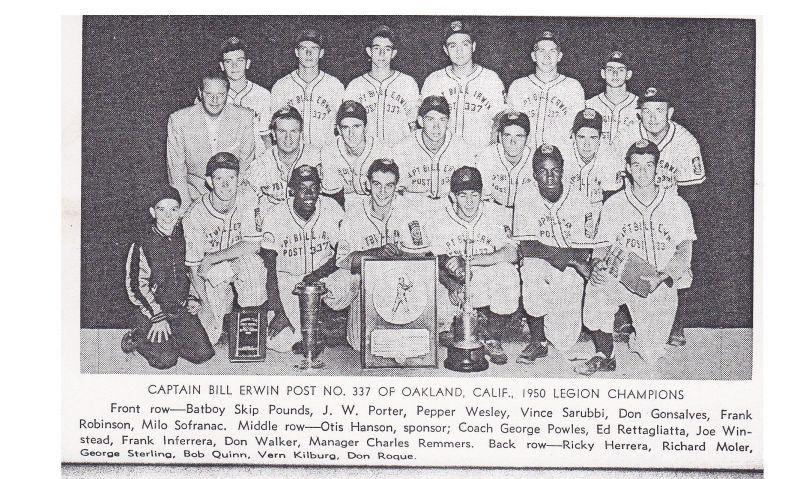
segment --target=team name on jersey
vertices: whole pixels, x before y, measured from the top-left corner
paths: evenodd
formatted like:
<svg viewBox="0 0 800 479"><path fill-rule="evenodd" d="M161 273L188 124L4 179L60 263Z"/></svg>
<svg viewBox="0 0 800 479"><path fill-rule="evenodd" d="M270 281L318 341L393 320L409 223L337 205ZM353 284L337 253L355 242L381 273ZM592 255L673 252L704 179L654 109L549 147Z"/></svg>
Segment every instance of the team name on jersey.
<svg viewBox="0 0 800 479"><path fill-rule="evenodd" d="M470 239L471 243L471 251L473 255L482 254L489 254L495 252L498 248L495 247L495 243L490 236L482 233L475 232ZM449 255L460 256L464 254L465 250L465 245L467 241L467 237L463 234L459 234L458 236L452 237L444 243Z"/></svg>
<svg viewBox="0 0 800 479"><path fill-rule="evenodd" d="M451 174L456 169L454 165L448 164L443 166L438 164L434 165L427 164L425 165L417 166L409 170L407 177L409 178L412 185L418 185L430 187L431 183L430 173L438 171L440 174L440 184L444 184L448 182Z"/></svg>
<svg viewBox="0 0 800 479"><path fill-rule="evenodd" d="M311 112L314 119L325 119L332 111L332 107L328 100L321 96L312 94L308 100L304 94L300 93L291 98L288 103L289 105L294 107L301 111L303 110L303 103L306 101L318 108L316 108Z"/></svg>
<svg viewBox="0 0 800 479"><path fill-rule="evenodd" d="M330 241L327 232L324 231L319 233L313 231L309 233L303 232L292 233L281 241L282 256L291 257L304 256L309 254L313 255L324 251L330 247Z"/></svg>
<svg viewBox="0 0 800 479"><path fill-rule="evenodd" d="M394 91L387 96L399 104L385 104L384 112L393 114L404 112L404 109L409 102L401 93ZM370 90L359 95L358 100L365 108L368 114L376 112L379 95L376 90Z"/></svg>
<svg viewBox="0 0 800 479"><path fill-rule="evenodd" d="M484 109L490 110L493 106L491 100L484 95L480 90L473 90L468 87L465 93L464 111L480 112ZM460 86L451 86L447 91L445 96L452 97L457 97L461 92ZM455 111L458 107L458 101L450 101L450 109Z"/></svg>
<svg viewBox="0 0 800 479"><path fill-rule="evenodd" d="M510 188L510 184L513 180L508 173L493 173L490 178L492 188L498 193L504 195L508 195ZM533 182L533 178L526 177L519 175L516 184L519 187Z"/></svg>
<svg viewBox="0 0 800 479"><path fill-rule="evenodd" d="M563 117L567 115L567 106L561 98L550 96L548 104L550 108L546 108L546 112L538 112L538 114L550 118L559 117ZM533 92L532 94L524 98L523 103L523 108L534 108L538 109L538 104L543 97L547 98L546 95L541 95L537 92Z"/></svg>
<svg viewBox="0 0 800 479"><path fill-rule="evenodd" d="M619 233L615 238L616 242L626 248L646 251L647 248L645 242L642 238L643 234L652 234L653 244L656 251L663 251L667 249L668 245L673 244L672 235L663 223L653 224L649 227L645 226L641 221L631 222L624 224Z"/></svg>
<svg viewBox="0 0 800 479"><path fill-rule="evenodd" d="M230 228L220 225L205 233L207 243L212 250L217 250L226 248L242 240L241 226L241 222L231 222ZM227 239L227 240L223 246L223 239Z"/></svg>

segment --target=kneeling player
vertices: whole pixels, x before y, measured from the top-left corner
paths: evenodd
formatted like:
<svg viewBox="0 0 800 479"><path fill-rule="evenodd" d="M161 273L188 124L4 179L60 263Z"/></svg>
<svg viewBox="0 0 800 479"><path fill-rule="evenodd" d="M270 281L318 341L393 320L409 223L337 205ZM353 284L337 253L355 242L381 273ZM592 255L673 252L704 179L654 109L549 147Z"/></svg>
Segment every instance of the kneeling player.
<svg viewBox="0 0 800 479"><path fill-rule="evenodd" d="M309 165L302 165L292 171L288 185L290 195L287 200L274 206L268 213L264 223L261 247L267 270L267 295L276 300L270 304L276 312L276 319L281 321L280 345L275 345L273 349L304 354L301 340L299 299L292 294L298 283L324 282L328 291L322 300L333 310L343 310L353 301L358 284L349 272L336 267L336 248L343 211L336 201L328 197L320 196L321 181L317 168Z"/></svg>
<svg viewBox="0 0 800 479"><path fill-rule="evenodd" d="M660 154L656 144L643 139L631 146L626 154L627 170L632 179L632 184L610 198L603 206L596 241L591 278L587 286L584 305L584 324L591 330L597 354L575 371L588 376L598 371L613 371L616 367L612 338L614 315L620 304L627 304L637 333L628 344L651 366L664 354L664 347L676 314L678 299L677 290L690 286L692 277L690 269L693 242L696 238L691 212L686 202L675 193L674 188L663 188L656 184L656 173Z"/></svg>
<svg viewBox="0 0 800 479"><path fill-rule="evenodd" d="M511 228L500 205L482 201L483 182L479 171L470 165L456 169L451 177L449 199L437 209L428 228L431 238L431 251L439 257L440 271L440 281L446 288L453 306L462 306L464 299L465 274L464 257L471 256L473 265L469 301L486 321L483 331L487 353L494 364L503 364L508 361L500 340L505 323L518 308L520 293L520 281L516 266L517 256L516 244L510 237ZM442 319L452 317L455 312L445 302L440 309ZM447 345L449 338L445 333L442 341Z"/></svg>
<svg viewBox="0 0 800 479"><path fill-rule="evenodd" d="M522 299L531 336L531 342L520 355L518 362L527 364L547 355L547 339L560 351L565 352L577 343L581 328L581 307L585 279L589 273L589 261L600 205L591 203L581 190L578 182L562 181L564 161L559 149L544 143L533 154L533 171L537 186L523 189L517 197L514 213L513 236L519 243L519 252L523 260L520 270L522 282Z"/></svg>

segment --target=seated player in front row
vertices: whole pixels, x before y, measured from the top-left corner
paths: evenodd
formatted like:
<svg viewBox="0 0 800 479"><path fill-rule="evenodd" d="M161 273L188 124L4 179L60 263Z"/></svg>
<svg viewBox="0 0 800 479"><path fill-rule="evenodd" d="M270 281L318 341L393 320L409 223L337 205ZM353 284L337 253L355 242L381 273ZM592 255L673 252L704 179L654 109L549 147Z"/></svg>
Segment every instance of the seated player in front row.
<svg viewBox="0 0 800 479"><path fill-rule="evenodd" d="M626 155L627 171L633 181L624 190L614 195L603 204L592 262L593 266L584 301L584 324L591 331L597 354L575 371L588 376L599 371L613 371L616 367L612 334L615 313L621 304L627 304L637 334L628 344L651 367L663 354L677 310L678 300L677 290L689 287L692 279L691 268L692 242L696 240L691 212L686 202L675 193L675 189L656 183L660 151L655 143L642 139L630 147ZM631 253L639 257L639 273L627 274L626 264L637 264ZM650 266L641 266L646 261ZM621 263L618 258L628 260Z"/></svg>
<svg viewBox="0 0 800 479"><path fill-rule="evenodd" d="M151 197L149 211L154 221L131 246L127 257L126 272L126 288L129 298L140 310L134 327L122 340L124 352L138 351L153 368L164 369L173 367L181 357L195 364L203 363L214 356L214 350L204 329L196 315L200 309L200 301L189 294L190 284L188 270L185 264L185 243L182 230L178 224L181 199L177 190L172 187L156 188Z"/></svg>
<svg viewBox="0 0 800 479"><path fill-rule="evenodd" d="M398 165L389 159L379 159L372 162L367 171L369 197L365 196L356 204L351 204L345 215L341 225L339 244L337 251L337 265L353 274L356 281L360 282L361 259L365 257L394 258L423 256L428 250L428 240L424 230L424 217L405 197L395 194L400 173ZM354 349L359 350L361 343L361 328L359 298L355 297L351 306L347 337L348 342Z"/></svg>
<svg viewBox="0 0 800 479"><path fill-rule="evenodd" d="M491 362L501 365L508 361L500 340L502 332L511 315L518 309L520 294L520 278L516 267L517 257L516 243L511 239L511 227L505 219L502 206L482 200L483 183L480 173L475 167L465 166L455 170L451 177L449 198L439 204L427 228L431 239L431 251L438 256L440 267L440 281L446 288L450 301L439 301L439 318L446 320L452 318L456 312L452 306L462 306L464 299L465 278L464 257L471 256L473 265L470 292L471 306L478 310L480 318L486 321L480 332L485 338L486 350ZM452 340L452 330L441 335L441 341L446 347Z"/></svg>

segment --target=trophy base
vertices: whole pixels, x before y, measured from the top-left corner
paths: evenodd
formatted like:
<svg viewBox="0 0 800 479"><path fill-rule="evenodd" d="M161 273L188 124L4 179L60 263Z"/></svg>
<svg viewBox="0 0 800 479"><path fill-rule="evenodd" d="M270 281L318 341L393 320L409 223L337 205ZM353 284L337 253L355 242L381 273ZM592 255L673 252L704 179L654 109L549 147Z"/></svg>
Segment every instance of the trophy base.
<svg viewBox="0 0 800 479"><path fill-rule="evenodd" d="M488 370L489 364L485 356L485 349L483 345L469 349L452 346L448 347L448 355L444 362L444 367L449 370L459 372L478 372Z"/></svg>
<svg viewBox="0 0 800 479"><path fill-rule="evenodd" d="M309 363L308 359L304 359L298 364L294 367L300 370L321 369L325 367L324 362L317 360L313 360Z"/></svg>

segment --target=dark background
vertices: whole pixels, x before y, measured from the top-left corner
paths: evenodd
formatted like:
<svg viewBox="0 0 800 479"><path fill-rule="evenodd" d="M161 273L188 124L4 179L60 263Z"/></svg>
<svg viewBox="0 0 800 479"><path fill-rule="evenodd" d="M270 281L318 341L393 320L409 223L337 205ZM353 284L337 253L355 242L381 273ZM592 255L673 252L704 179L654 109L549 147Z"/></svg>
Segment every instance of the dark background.
<svg viewBox="0 0 800 479"><path fill-rule="evenodd" d="M414 77L421 87L426 75L448 63L441 47L442 34L450 18L426 16L402 17L90 17L83 22L83 136L82 140L81 327L126 327L133 308L126 296L124 286L126 250L147 217L142 192L154 182L167 183L165 148L167 119L171 113L194 102L196 77L215 63L218 45L230 35L238 35L249 45L252 62L248 78L270 89L276 80L296 68L292 39L301 27L314 26L322 31L327 45L321 67L345 83L367 71L369 64L363 47L370 30L383 22L394 28L400 39L394 67ZM475 17L468 20L476 29L476 61L498 73L507 88L513 80L532 72L531 41L544 29L555 32L565 53L558 70L581 81L588 99L604 89L598 70L611 50L623 50L631 59L634 73L628 88L638 94L651 85L669 92L674 100L675 120L690 130L699 140L707 172L707 182L681 193L691 205L698 237L693 254L694 285L684 293L679 313L689 326L720 327L752 327L754 125L755 121L755 21L747 20L517 17Z"/></svg>

